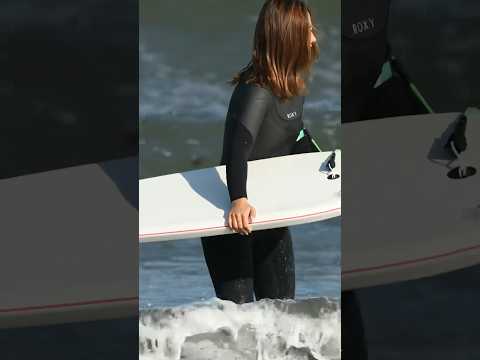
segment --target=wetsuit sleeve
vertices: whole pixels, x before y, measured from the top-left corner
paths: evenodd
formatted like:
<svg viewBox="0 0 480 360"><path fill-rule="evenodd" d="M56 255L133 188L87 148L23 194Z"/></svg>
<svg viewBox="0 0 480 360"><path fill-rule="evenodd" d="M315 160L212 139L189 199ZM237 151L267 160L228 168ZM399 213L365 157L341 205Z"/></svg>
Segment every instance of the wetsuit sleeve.
<svg viewBox="0 0 480 360"><path fill-rule="evenodd" d="M229 155L226 162L226 172L227 182L230 199L232 201L242 197L247 197L246 187L248 170L248 160L252 151L256 138L267 111L271 99L271 95L267 90L255 85L248 85L238 96L241 98L232 103L229 113L236 118L233 132L230 143Z"/></svg>

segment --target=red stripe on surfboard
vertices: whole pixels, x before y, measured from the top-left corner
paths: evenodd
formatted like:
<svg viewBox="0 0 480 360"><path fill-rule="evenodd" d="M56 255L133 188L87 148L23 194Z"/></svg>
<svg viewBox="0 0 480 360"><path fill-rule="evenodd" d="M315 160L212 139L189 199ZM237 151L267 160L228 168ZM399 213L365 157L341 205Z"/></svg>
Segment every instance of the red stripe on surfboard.
<svg viewBox="0 0 480 360"><path fill-rule="evenodd" d="M42 305L36 306L24 307L4 309L0 309L0 313L21 312L25 312L37 310L42 310L64 308L80 306L106 304L131 301L138 301L138 297L132 297L130 298L122 298L114 299L96 300L90 301L69 303L57 304Z"/></svg>
<svg viewBox="0 0 480 360"><path fill-rule="evenodd" d="M462 248L458 249L448 252L420 258L407 260L388 264L384 264L376 266L355 269L344 271L342 271L342 275L365 272L390 268L403 266L407 265L420 263L438 259L451 256L457 254L465 253L474 250L480 250L480 245L476 245L470 247Z"/></svg>
<svg viewBox="0 0 480 360"><path fill-rule="evenodd" d="M211 227L186 230L174 231L156 233L142 234L139 235L140 239L150 237L162 235L182 233L195 232L206 230L225 228L229 227L225 225L223 226ZM326 213L334 212L342 209L340 208L337 208L329 210L306 215L282 218L271 220L267 220L256 222L251 223L254 224L258 224L265 223L276 222L284 220L290 220L294 219L311 217L319 214Z"/></svg>

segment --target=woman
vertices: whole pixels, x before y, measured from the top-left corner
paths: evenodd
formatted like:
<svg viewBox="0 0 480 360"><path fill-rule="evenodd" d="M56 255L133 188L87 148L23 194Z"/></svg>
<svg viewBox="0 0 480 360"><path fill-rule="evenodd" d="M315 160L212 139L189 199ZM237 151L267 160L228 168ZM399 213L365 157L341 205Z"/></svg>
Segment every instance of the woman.
<svg viewBox="0 0 480 360"><path fill-rule="evenodd" d="M256 25L252 58L249 64L237 74L231 82L235 87L230 101L225 128L221 163L226 165L227 184L231 202L231 208L228 214L228 226L237 233L232 234L201 238L204 254L217 297L239 303L250 302L264 298L293 298L295 290L294 258L290 232L287 227L251 232L251 226L256 214L255 208L248 201L246 185L248 165L246 161L292 154L299 131L303 128L302 115L305 91L305 78L319 52L309 9L302 0L268 0L262 8ZM265 179L272 182L276 179Z"/></svg>

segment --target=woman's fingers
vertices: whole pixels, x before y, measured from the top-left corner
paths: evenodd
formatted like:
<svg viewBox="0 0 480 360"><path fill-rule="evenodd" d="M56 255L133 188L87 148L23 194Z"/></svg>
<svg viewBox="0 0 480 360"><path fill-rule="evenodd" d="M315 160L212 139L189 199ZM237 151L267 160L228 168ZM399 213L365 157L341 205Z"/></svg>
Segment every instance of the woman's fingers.
<svg viewBox="0 0 480 360"><path fill-rule="evenodd" d="M243 224L243 228L247 236L251 231L251 227L248 220L249 214L250 213L246 212L242 215Z"/></svg>
<svg viewBox="0 0 480 360"><path fill-rule="evenodd" d="M231 228L235 231L239 231L236 229L238 229L236 217L236 214L232 214L231 219L232 217L232 226Z"/></svg>
<svg viewBox="0 0 480 360"><path fill-rule="evenodd" d="M250 219L252 223L256 217L256 209L252 206L250 210Z"/></svg>
<svg viewBox="0 0 480 360"><path fill-rule="evenodd" d="M234 213L233 216L233 230L243 235L243 225L242 218L240 214Z"/></svg>
<svg viewBox="0 0 480 360"><path fill-rule="evenodd" d="M238 230L242 235L245 235L244 225L243 221L243 217L241 213L239 213L236 218L237 222Z"/></svg>
<svg viewBox="0 0 480 360"><path fill-rule="evenodd" d="M243 235L249 235L252 231L252 226L250 225L256 217L256 209L251 206L247 206L249 207L240 210L236 209L231 210L228 217L228 226L234 231L239 233Z"/></svg>

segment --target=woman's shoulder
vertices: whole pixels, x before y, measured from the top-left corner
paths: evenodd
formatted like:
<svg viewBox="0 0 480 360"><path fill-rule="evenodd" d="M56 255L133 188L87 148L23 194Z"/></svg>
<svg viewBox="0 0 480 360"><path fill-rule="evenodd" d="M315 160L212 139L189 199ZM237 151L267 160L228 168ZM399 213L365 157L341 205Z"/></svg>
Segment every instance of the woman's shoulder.
<svg viewBox="0 0 480 360"><path fill-rule="evenodd" d="M273 99L273 94L267 86L263 86L257 83L253 82L249 82L241 80L236 84L234 92L243 97L258 99L267 100Z"/></svg>
<svg viewBox="0 0 480 360"><path fill-rule="evenodd" d="M294 103L303 105L305 100L305 95L297 95L285 100L280 99L279 97L275 95L271 89L267 86L261 85L255 82L249 82L240 80L235 87L234 93L243 97L248 97L267 100L267 99L273 103L281 104L285 103Z"/></svg>

